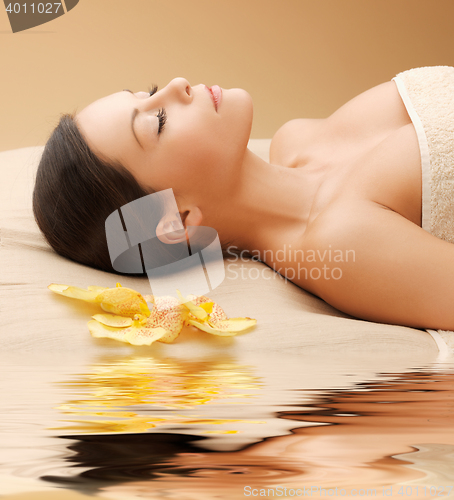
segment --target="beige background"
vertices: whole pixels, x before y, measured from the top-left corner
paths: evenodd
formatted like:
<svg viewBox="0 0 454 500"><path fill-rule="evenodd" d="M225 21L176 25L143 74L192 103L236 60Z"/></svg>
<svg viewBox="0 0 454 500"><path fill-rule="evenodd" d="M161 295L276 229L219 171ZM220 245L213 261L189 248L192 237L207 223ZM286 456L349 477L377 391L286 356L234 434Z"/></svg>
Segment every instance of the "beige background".
<svg viewBox="0 0 454 500"><path fill-rule="evenodd" d="M80 109L93 100L126 87L135 90L146 90L152 82L162 86L175 76L184 76L194 85L198 83L245 88L252 95L254 102L253 138L271 137L281 124L295 117L325 117L355 95L394 76L398 72L412 67L430 65L454 65L453 0L148 0L81 0L75 8L60 18L30 30L12 34L4 7L0 6L1 113L0 120L0 150L44 144L60 113Z"/></svg>

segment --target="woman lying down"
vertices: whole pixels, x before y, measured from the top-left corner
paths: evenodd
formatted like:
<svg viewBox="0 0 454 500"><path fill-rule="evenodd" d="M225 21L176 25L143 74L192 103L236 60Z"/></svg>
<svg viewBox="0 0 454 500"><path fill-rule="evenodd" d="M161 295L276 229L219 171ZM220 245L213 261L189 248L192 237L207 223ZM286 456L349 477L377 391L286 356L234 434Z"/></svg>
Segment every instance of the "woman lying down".
<svg viewBox="0 0 454 500"><path fill-rule="evenodd" d="M96 101L74 115L64 114L46 145L38 170L33 196L34 217L49 244L62 256L95 268L113 272L106 240L105 221L109 214L125 204L152 193L172 188L180 212L164 214L157 228L207 226L217 230L224 253L231 248L252 254L304 289L316 295L343 312L366 320L423 328L454 330L454 147L454 68L441 66L412 69L353 98L326 119L295 119L283 125L272 138L269 164L247 149L252 123L252 101L246 90L192 85L183 78L175 78L166 87L145 92L120 91ZM166 243L183 242L188 234L183 230Z"/></svg>

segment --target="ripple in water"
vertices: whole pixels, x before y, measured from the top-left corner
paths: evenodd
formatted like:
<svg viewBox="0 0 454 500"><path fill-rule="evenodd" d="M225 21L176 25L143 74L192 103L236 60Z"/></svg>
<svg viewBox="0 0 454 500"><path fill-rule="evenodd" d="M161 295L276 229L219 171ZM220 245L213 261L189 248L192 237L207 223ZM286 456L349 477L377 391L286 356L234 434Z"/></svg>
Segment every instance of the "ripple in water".
<svg viewBox="0 0 454 500"><path fill-rule="evenodd" d="M429 486L451 480L450 471L445 462L454 448L454 374L419 372L394 375L394 380L359 384L355 388L321 393L314 390L314 401L311 405L303 397L300 407L292 402L290 410L276 412L275 417L288 422L292 429L291 434L267 437L229 451L210 449L211 437L189 433L196 428L188 423L187 433L148 432L132 434L66 435L61 438L74 440L68 448L72 454L65 459L73 471L73 476L43 475L42 479L70 487L89 485L93 492L105 492L107 496L120 492L151 498L158 490L173 498L173 492L203 491L207 494L218 494L221 486L226 495L211 498L244 497L243 487L247 484L266 486L282 485L298 487L316 484L325 487L360 484L381 488L385 485L407 482ZM420 460L423 450L433 450L428 459ZM437 456L435 443L440 443L444 451Z"/></svg>

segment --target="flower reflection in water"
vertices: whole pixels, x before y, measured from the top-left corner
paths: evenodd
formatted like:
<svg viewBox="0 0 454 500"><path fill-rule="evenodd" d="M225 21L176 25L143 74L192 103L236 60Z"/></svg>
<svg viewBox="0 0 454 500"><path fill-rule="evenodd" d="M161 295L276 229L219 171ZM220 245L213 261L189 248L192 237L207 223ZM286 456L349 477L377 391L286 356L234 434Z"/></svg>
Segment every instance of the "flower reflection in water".
<svg viewBox="0 0 454 500"><path fill-rule="evenodd" d="M252 369L247 366L241 366L229 360L217 360L192 362L172 359L158 360L151 357L134 356L93 365L90 372L73 381L62 382L62 386L83 397L68 401L57 408L70 418L63 419L74 424L53 429L89 433L136 433L145 432L159 426L178 426L201 425L206 426L239 423L265 423L260 421L225 418L213 418L197 415L188 415L187 411L204 405L235 404L247 405L249 400L256 397L262 385L259 379L252 374ZM235 433L239 431L231 428L223 428L219 430L207 429L203 433Z"/></svg>

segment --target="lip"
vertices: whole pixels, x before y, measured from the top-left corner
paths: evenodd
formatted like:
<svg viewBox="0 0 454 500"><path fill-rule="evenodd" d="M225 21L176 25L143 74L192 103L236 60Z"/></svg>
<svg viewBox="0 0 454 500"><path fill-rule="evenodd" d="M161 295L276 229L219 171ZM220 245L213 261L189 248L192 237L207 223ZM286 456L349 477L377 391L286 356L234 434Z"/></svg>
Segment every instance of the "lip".
<svg viewBox="0 0 454 500"><path fill-rule="evenodd" d="M217 111L222 99L222 89L217 85L215 85L211 87L204 86L209 93L213 101L214 106L216 111L217 113Z"/></svg>

